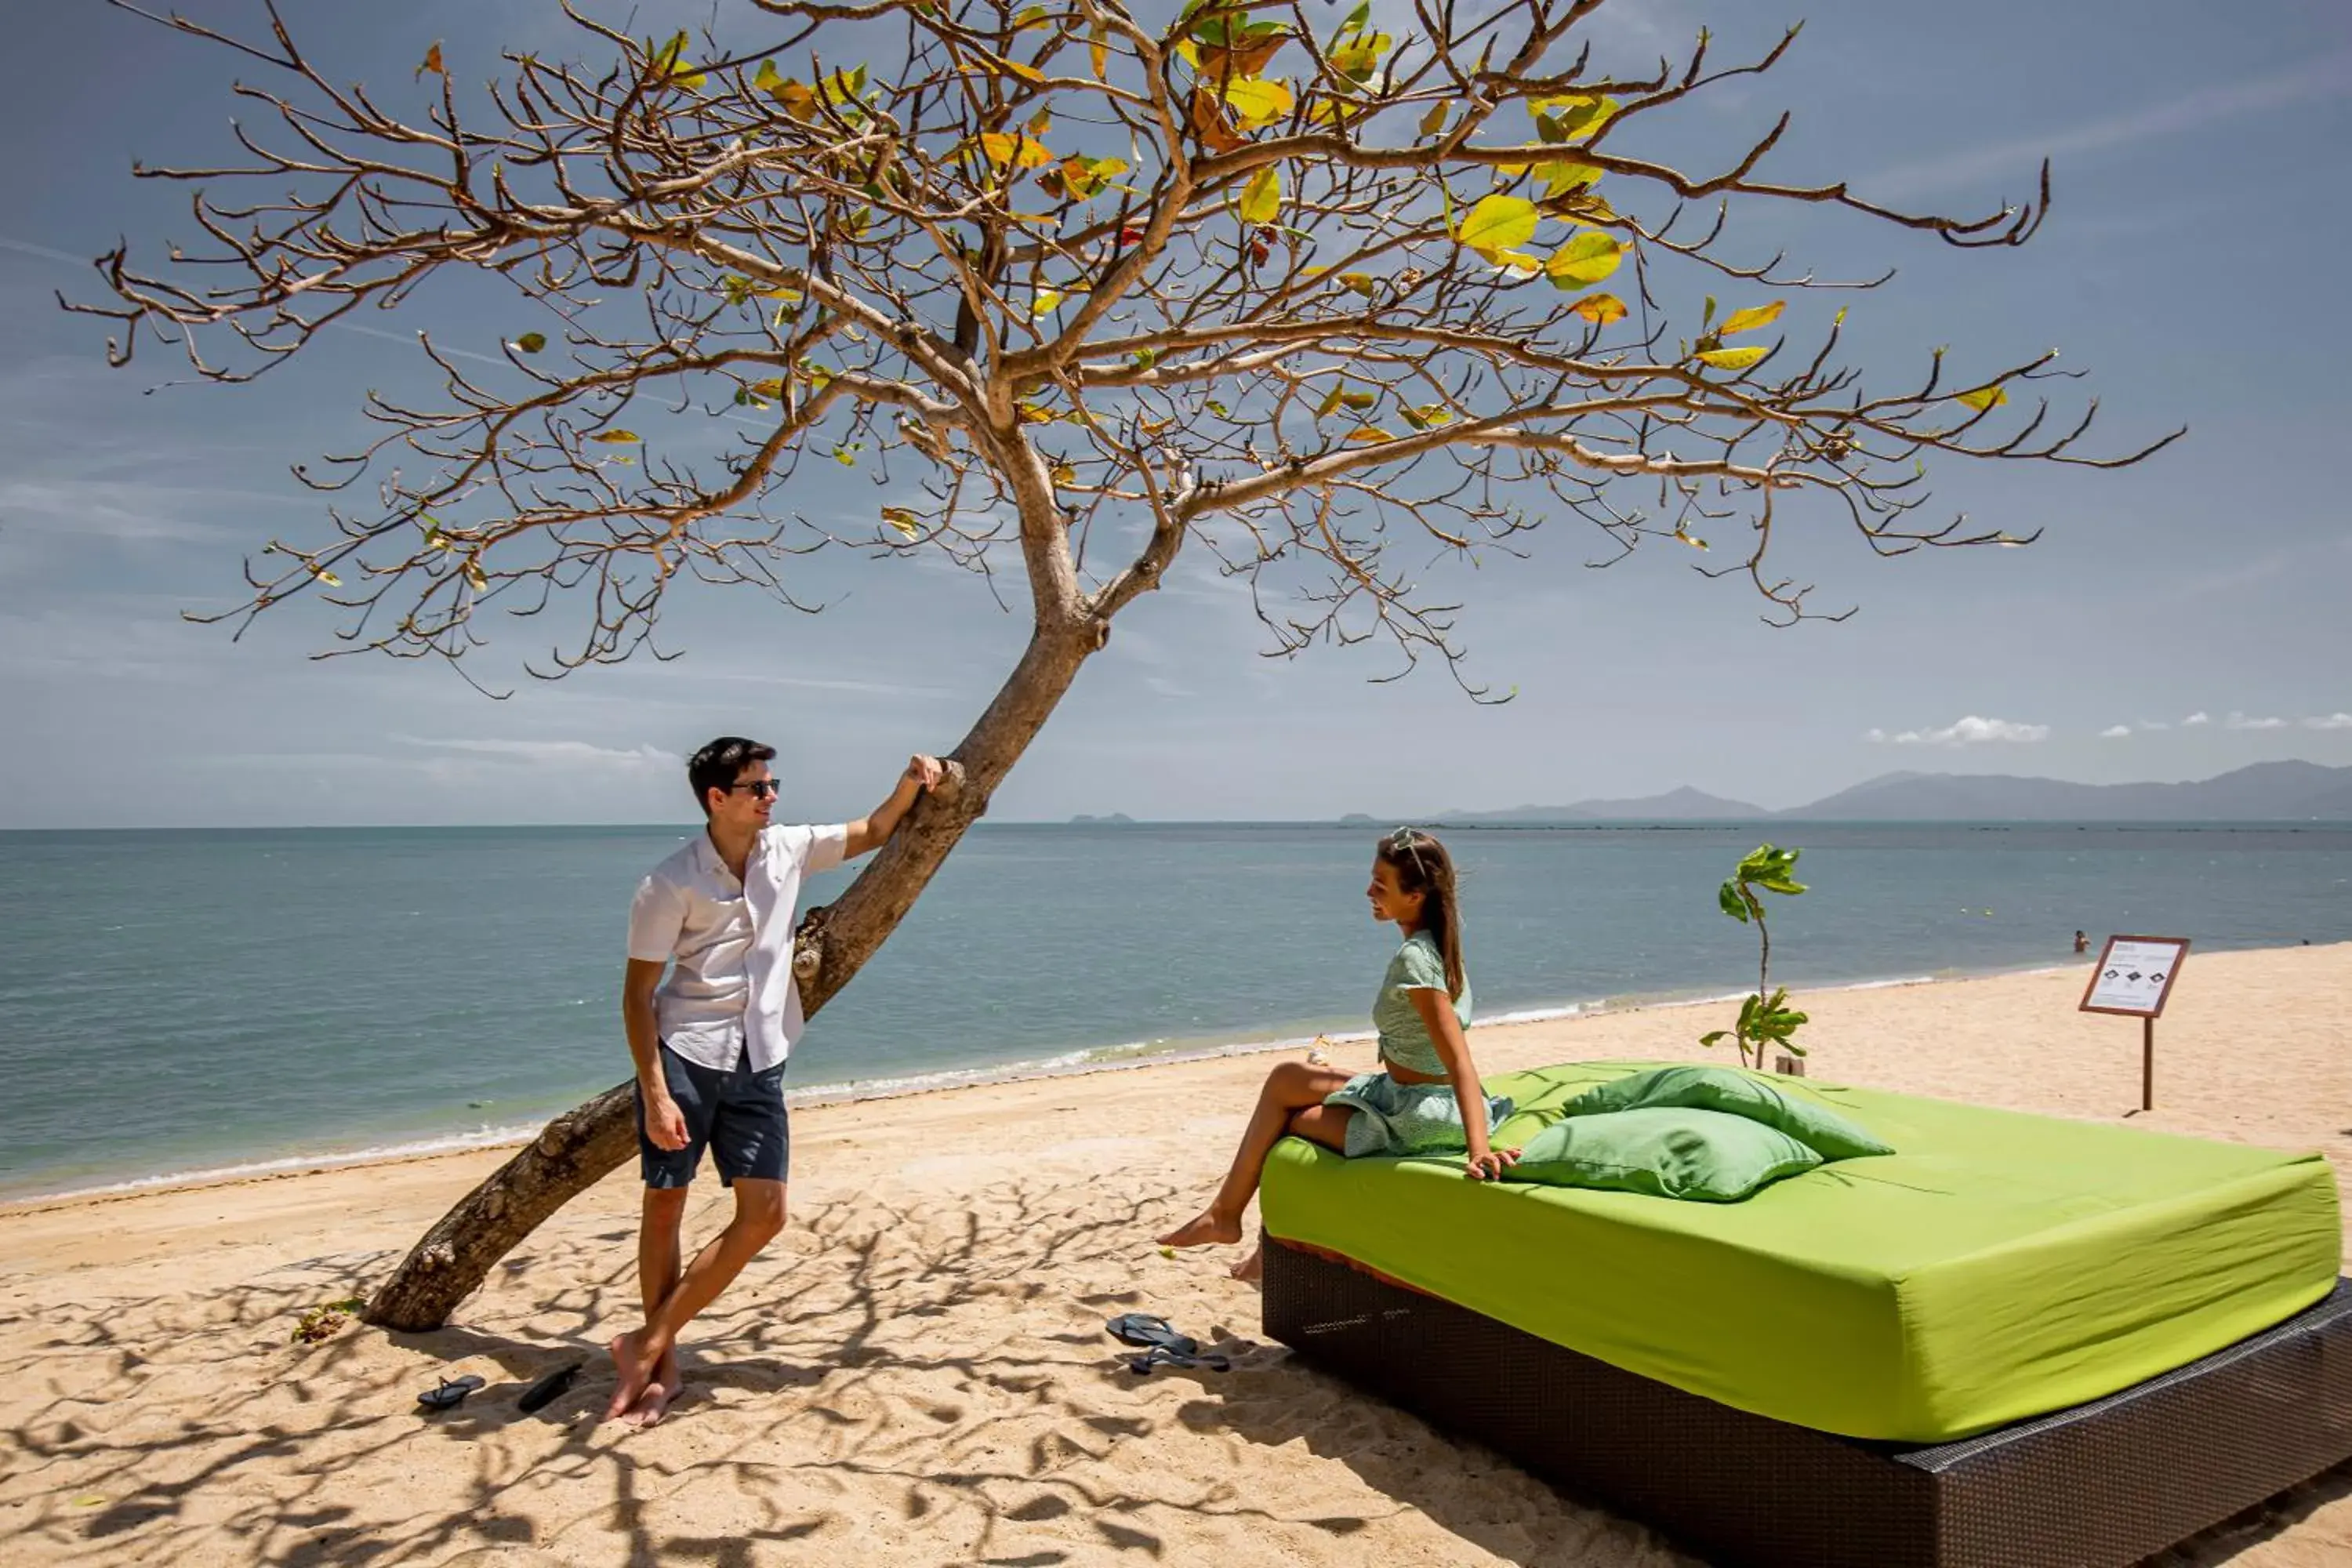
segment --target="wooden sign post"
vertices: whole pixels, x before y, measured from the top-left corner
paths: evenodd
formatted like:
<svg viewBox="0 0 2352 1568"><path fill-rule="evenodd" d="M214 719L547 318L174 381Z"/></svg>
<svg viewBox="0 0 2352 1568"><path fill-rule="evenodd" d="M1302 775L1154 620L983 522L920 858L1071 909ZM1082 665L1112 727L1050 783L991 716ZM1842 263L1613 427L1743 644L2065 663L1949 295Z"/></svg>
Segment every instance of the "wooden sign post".
<svg viewBox="0 0 2352 1568"><path fill-rule="evenodd" d="M2093 972L2079 1011L2136 1016L2143 1020L2143 1092L2141 1112L2153 1110L2154 1021L2160 1016L2190 943L2188 938L2111 935Z"/></svg>

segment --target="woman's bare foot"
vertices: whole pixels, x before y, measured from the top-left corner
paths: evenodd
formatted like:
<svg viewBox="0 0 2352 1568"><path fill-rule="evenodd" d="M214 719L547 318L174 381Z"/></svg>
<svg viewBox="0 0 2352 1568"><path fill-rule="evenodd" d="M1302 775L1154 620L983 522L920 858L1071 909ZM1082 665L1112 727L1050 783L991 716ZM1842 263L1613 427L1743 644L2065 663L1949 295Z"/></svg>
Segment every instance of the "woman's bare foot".
<svg viewBox="0 0 2352 1568"><path fill-rule="evenodd" d="M635 1405L652 1380L656 1363L648 1364L641 1347L642 1329L617 1336L609 1342L608 1348L614 1359L616 1374L616 1388L604 1417L608 1420L621 1417Z"/></svg>
<svg viewBox="0 0 2352 1568"><path fill-rule="evenodd" d="M1262 1278L1264 1256L1262 1245L1254 1248L1247 1257L1234 1266L1230 1271L1232 1278L1245 1282L1258 1282Z"/></svg>
<svg viewBox="0 0 2352 1568"><path fill-rule="evenodd" d="M1157 1239L1160 1245L1177 1247L1234 1243L1242 1239L1242 1229L1238 1219L1226 1219L1209 1210L1204 1210L1202 1214Z"/></svg>

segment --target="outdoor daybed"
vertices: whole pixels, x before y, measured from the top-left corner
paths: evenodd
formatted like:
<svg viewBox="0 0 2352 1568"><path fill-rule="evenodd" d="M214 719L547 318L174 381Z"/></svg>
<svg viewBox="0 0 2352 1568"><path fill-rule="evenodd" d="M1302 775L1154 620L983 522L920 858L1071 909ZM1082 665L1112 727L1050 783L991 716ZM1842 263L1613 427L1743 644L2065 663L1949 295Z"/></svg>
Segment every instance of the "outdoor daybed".
<svg viewBox="0 0 2352 1568"><path fill-rule="evenodd" d="M2323 1158L1782 1079L1788 1093L1815 1096L1899 1152L1827 1163L1729 1205L1465 1179L1456 1160L1346 1160L1295 1139L1277 1146L1264 1184L1265 1331L1318 1363L1601 1503L1646 1521L1716 1562L1867 1567L2027 1568L2130 1563L2352 1456L2352 1282L2337 1283L2342 1240L2332 1171ZM1579 1063L1489 1080L1520 1107L1496 1141L1522 1142L1580 1091L1655 1064Z"/></svg>

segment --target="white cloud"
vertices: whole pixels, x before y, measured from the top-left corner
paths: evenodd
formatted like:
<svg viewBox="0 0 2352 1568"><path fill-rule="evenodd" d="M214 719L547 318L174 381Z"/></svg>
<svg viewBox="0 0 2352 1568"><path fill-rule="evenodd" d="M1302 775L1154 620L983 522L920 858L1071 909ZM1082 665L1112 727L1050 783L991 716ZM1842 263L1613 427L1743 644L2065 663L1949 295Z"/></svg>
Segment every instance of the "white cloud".
<svg viewBox="0 0 2352 1568"><path fill-rule="evenodd" d="M2305 727L2315 730L2342 730L2352 729L2352 713L2338 711L2328 715L2307 717L2302 721Z"/></svg>
<svg viewBox="0 0 2352 1568"><path fill-rule="evenodd" d="M2225 727L2233 731L2270 731L2287 728L2287 721L2274 717L2251 717L2240 712L2232 711L2225 721Z"/></svg>
<svg viewBox="0 0 2352 1568"><path fill-rule="evenodd" d="M488 756L528 763L559 763L575 766L592 766L630 772L651 769L672 772L683 768L683 759L648 744L628 749L614 749L571 740L448 739L394 736L402 743L441 750Z"/></svg>
<svg viewBox="0 0 2352 1568"><path fill-rule="evenodd" d="M2130 737L2133 732L2131 726L2122 724L2116 724L2100 731L2100 739L2118 739Z"/></svg>
<svg viewBox="0 0 2352 1568"><path fill-rule="evenodd" d="M2184 728L2206 725L2210 721L2209 715L2200 710L2185 718L2181 722Z"/></svg>
<svg viewBox="0 0 2352 1568"><path fill-rule="evenodd" d="M1934 730L1901 731L1891 735L1874 728L1866 738L1874 742L1958 747L1990 742L2031 743L2047 739L2051 727L1969 715L1948 726Z"/></svg>
<svg viewBox="0 0 2352 1568"><path fill-rule="evenodd" d="M2030 178L2044 157L2057 159L2117 146L2137 146L2159 135L2188 132L2227 119L2278 109L2312 99L2333 99L2352 82L2352 52L2338 52L2261 77L2203 87L2152 106L2060 129L2042 132L1952 155L1884 170L1867 182L1855 182L1863 189L1900 195L2002 177L2014 181Z"/></svg>

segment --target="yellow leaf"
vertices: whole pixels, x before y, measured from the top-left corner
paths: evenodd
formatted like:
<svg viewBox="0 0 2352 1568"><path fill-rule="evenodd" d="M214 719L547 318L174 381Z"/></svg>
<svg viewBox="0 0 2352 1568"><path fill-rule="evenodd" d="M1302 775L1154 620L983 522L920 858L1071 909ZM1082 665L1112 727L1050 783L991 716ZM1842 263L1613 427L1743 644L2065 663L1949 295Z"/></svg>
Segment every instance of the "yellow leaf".
<svg viewBox="0 0 2352 1568"><path fill-rule="evenodd" d="M315 574L317 581L331 587L338 587L341 585L341 579L334 573L329 570L320 569Z"/></svg>
<svg viewBox="0 0 2352 1568"><path fill-rule="evenodd" d="M1364 426L1350 432L1347 437L1349 441L1367 444L1390 441L1394 438L1389 432L1371 426Z"/></svg>
<svg viewBox="0 0 2352 1568"><path fill-rule="evenodd" d="M1044 73L1034 67L1016 60L1006 58L999 62L1011 73L1025 80L1041 83L1046 80Z"/></svg>
<svg viewBox="0 0 2352 1568"><path fill-rule="evenodd" d="M1748 368L1765 357L1769 351L1761 345L1746 347L1711 350L1699 353L1695 357L1704 363L1718 368L1737 371Z"/></svg>
<svg viewBox="0 0 2352 1568"><path fill-rule="evenodd" d="M1628 310L1623 302L1612 294L1603 292L1589 295L1574 302L1570 308L1573 313L1597 325L1606 325L1624 318Z"/></svg>
<svg viewBox="0 0 2352 1568"><path fill-rule="evenodd" d="M983 153L990 162L999 166L1010 165L1024 168L1035 168L1053 162L1053 155L1043 144L1032 137L1001 132L984 132L978 139Z"/></svg>
<svg viewBox="0 0 2352 1568"><path fill-rule="evenodd" d="M1108 27L1106 23L1097 21L1089 28L1089 50L1093 70L1098 80L1107 81L1108 51L1107 45Z"/></svg>
<svg viewBox="0 0 2352 1568"><path fill-rule="evenodd" d="M447 74L444 64L441 44L437 41L429 48L414 75L417 79L427 73L441 75L446 80Z"/></svg>
<svg viewBox="0 0 2352 1568"><path fill-rule="evenodd" d="M1056 485L1067 486L1076 484L1078 477L1077 472L1072 465L1066 463L1056 463L1050 468L1050 477Z"/></svg>
<svg viewBox="0 0 2352 1568"><path fill-rule="evenodd" d="M1590 230L1578 235L1544 263L1544 269L1555 286L1563 289L1581 289L1601 281L1617 270L1622 259L1624 245L1608 234Z"/></svg>
<svg viewBox="0 0 2352 1568"><path fill-rule="evenodd" d="M1316 417L1319 419L1328 416L1339 407L1347 390L1343 381L1331 387L1316 409Z"/></svg>
<svg viewBox="0 0 2352 1568"><path fill-rule="evenodd" d="M908 539L919 536L920 526L919 520L916 514L908 509L898 507L884 507L880 511L881 519Z"/></svg>
<svg viewBox="0 0 2352 1568"><path fill-rule="evenodd" d="M485 572L476 562L468 561L465 565L463 571L466 582L478 592L486 591L488 585L488 580Z"/></svg>
<svg viewBox="0 0 2352 1568"><path fill-rule="evenodd" d="M1347 288L1368 299L1375 295L1375 280L1370 275L1360 272L1339 273L1338 280Z"/></svg>
<svg viewBox="0 0 2352 1568"><path fill-rule="evenodd" d="M1534 204L1523 198L1502 195L1489 195L1480 200L1464 219L1457 238L1463 246L1481 253L1510 251L1532 238L1538 218Z"/></svg>
<svg viewBox="0 0 2352 1568"><path fill-rule="evenodd" d="M1778 319L1783 310L1785 300L1774 300L1764 306L1744 309L1730 315L1718 330L1718 335L1726 337L1769 324Z"/></svg>
<svg viewBox="0 0 2352 1568"><path fill-rule="evenodd" d="M1043 136L1051 127L1051 112L1049 108L1041 108L1027 122L1026 129L1031 135Z"/></svg>
<svg viewBox="0 0 2352 1568"><path fill-rule="evenodd" d="M1066 298L1062 290L1052 289L1044 289L1037 291L1032 311L1033 316L1043 316L1052 311Z"/></svg>
<svg viewBox="0 0 2352 1568"><path fill-rule="evenodd" d="M642 438L635 433L628 429L616 427L597 433L589 438L599 442L614 444L627 444L640 442Z"/></svg>
<svg viewBox="0 0 2352 1568"><path fill-rule="evenodd" d="M1251 179L1240 201L1239 211L1244 221L1253 225L1270 224L1279 213L1281 202L1281 186L1276 168L1270 164L1257 171Z"/></svg>
<svg viewBox="0 0 2352 1568"><path fill-rule="evenodd" d="M1342 394L1340 401L1345 407L1359 411L1368 411L1376 405L1379 400L1378 393L1368 391L1349 391Z"/></svg>
<svg viewBox="0 0 2352 1568"><path fill-rule="evenodd" d="M1448 106L1440 102L1432 108L1420 123L1418 129L1419 136L1425 137L1433 136L1443 130L1448 115Z"/></svg>
<svg viewBox="0 0 2352 1568"><path fill-rule="evenodd" d="M2005 404L2008 400L2005 389L1996 385L1958 395L1958 401L1980 413Z"/></svg>
<svg viewBox="0 0 2352 1568"><path fill-rule="evenodd" d="M1223 84L1218 91L1243 128L1255 130L1288 114L1296 102L1290 89L1281 83L1257 78L1245 78Z"/></svg>

